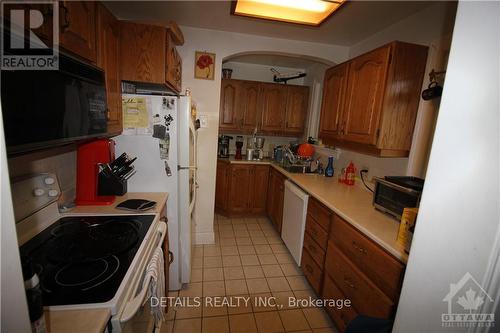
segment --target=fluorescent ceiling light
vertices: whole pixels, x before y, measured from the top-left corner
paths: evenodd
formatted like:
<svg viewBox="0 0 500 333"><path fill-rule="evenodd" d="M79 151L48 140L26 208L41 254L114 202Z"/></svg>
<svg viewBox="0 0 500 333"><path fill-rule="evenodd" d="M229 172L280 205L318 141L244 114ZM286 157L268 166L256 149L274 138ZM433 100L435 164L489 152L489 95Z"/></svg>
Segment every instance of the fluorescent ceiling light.
<svg viewBox="0 0 500 333"><path fill-rule="evenodd" d="M232 14L241 16L245 16L271 20L281 21L309 25L318 26L336 10L340 7L345 0L332 1L326 0L239 0L233 1L232 10Z"/></svg>

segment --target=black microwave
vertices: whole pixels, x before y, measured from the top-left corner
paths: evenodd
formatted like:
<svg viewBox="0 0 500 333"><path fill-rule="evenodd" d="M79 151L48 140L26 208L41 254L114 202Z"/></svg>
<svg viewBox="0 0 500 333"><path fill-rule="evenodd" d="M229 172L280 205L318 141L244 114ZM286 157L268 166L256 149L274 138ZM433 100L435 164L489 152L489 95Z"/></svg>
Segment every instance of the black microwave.
<svg viewBox="0 0 500 333"><path fill-rule="evenodd" d="M373 204L375 208L390 215L399 220L401 219L404 208L414 208L419 207L421 197L424 184L424 180L416 177L398 176L387 176L383 178L374 177L375 183L375 187L373 197Z"/></svg>
<svg viewBox="0 0 500 333"><path fill-rule="evenodd" d="M6 144L8 154L16 154L54 146L105 135L107 130L106 96L104 74L101 70L64 55L59 56L59 70L1 70L1 102Z"/></svg>

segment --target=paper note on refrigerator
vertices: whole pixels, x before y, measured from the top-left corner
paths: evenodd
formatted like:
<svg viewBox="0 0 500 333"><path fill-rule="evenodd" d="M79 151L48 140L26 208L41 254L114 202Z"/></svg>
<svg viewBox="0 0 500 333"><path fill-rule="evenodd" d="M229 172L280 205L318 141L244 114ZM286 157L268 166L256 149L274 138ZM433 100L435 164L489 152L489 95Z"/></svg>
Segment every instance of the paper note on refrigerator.
<svg viewBox="0 0 500 333"><path fill-rule="evenodd" d="M123 128L150 128L149 120L149 116L146 98L136 97L132 98L123 99Z"/></svg>

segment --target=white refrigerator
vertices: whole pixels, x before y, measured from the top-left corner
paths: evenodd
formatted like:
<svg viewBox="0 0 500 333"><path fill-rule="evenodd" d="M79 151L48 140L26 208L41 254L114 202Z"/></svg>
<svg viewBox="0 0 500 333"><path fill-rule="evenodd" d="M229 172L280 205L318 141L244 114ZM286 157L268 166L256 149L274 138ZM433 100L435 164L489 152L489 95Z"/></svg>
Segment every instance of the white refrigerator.
<svg viewBox="0 0 500 333"><path fill-rule="evenodd" d="M174 258L169 271L169 290L179 290L183 284L190 282L192 250L193 211L196 197L196 131L192 114L193 105L190 96L162 96L152 95L122 94L124 125L123 134L114 138L116 145L115 151L117 156L124 152L137 159L134 164L137 173L128 180L128 192L168 192L167 209L169 246Z"/></svg>

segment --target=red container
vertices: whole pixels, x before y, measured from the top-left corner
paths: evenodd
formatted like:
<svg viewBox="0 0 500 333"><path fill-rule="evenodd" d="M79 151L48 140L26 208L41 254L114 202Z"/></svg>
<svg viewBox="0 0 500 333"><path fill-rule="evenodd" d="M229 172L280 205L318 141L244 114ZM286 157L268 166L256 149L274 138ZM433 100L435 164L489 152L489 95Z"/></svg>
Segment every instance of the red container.
<svg viewBox="0 0 500 333"><path fill-rule="evenodd" d="M99 139L91 142L80 145L77 152L77 173L76 196L76 205L109 205L113 204L115 200L115 196L98 196L98 174L99 170L98 165L100 163L109 163L115 159L115 141L108 139Z"/></svg>

